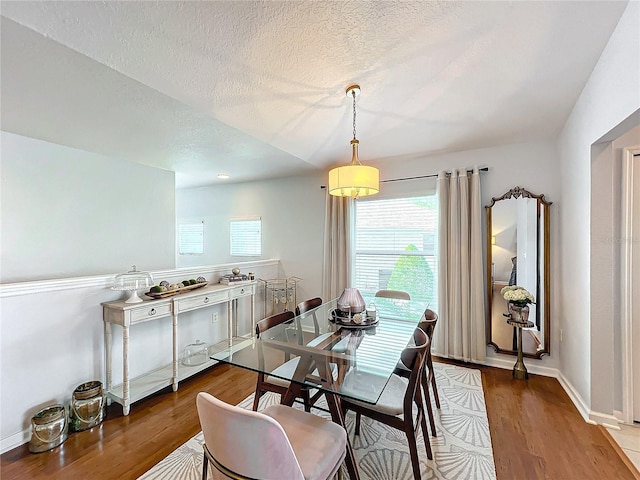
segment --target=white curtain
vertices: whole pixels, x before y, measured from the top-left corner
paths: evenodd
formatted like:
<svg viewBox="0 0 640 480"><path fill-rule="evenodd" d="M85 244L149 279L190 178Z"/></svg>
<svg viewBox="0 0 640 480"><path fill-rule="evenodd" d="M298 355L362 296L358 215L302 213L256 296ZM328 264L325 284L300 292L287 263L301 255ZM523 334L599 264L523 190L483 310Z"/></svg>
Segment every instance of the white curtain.
<svg viewBox="0 0 640 480"><path fill-rule="evenodd" d="M326 199L324 254L323 263L324 267L323 278L323 300L328 301L338 297L349 284L351 271L351 243L350 245L353 201L350 197L339 197L331 195L327 191Z"/></svg>
<svg viewBox="0 0 640 480"><path fill-rule="evenodd" d="M485 291L484 282L482 228L481 222L482 214L479 172L477 166L469 176L466 169L459 172L455 170L449 175L444 172L439 172L437 186L439 205L438 280L439 319L434 337L434 353L446 357L467 361L482 362L485 358L486 349L485 332Z"/></svg>

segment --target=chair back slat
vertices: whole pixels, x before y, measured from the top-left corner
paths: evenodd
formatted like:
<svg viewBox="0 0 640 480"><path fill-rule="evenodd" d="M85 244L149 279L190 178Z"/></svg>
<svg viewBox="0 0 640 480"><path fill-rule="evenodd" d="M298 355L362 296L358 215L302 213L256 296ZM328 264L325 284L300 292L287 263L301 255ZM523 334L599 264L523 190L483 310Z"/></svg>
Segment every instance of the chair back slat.
<svg viewBox="0 0 640 480"><path fill-rule="evenodd" d="M429 345L429 338L423 330L419 327L414 330L413 341L413 345L407 346L401 353L401 362L407 369L413 372L415 369L416 363L420 354L425 352Z"/></svg>
<svg viewBox="0 0 640 480"><path fill-rule="evenodd" d="M260 334L269 329L276 326L287 322L292 320L295 316L293 312L289 311L283 311L283 312L272 315L261 320L256 324L256 335L260 338Z"/></svg>
<svg viewBox="0 0 640 480"><path fill-rule="evenodd" d="M320 297L316 297L311 299L301 302L296 306L295 312L296 316L298 316L308 311L318 307L324 303Z"/></svg>
<svg viewBox="0 0 640 480"><path fill-rule="evenodd" d="M435 329L438 319L438 315L434 311L430 309L426 309L418 324L419 328L420 328L431 338L433 337L433 333Z"/></svg>
<svg viewBox="0 0 640 480"><path fill-rule="evenodd" d="M402 363L410 370L407 387L404 398L404 412L411 412L411 406L416 396L416 388L420 385L420 381L430 346L431 340L423 330L418 327L415 329L413 337L414 345L408 346L402 351L401 358Z"/></svg>

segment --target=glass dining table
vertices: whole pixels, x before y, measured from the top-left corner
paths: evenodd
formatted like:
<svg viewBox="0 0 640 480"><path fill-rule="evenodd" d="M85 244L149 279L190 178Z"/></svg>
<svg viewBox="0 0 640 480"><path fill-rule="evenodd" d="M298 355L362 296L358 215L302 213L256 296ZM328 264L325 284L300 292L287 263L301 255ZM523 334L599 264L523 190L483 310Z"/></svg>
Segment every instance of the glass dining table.
<svg viewBox="0 0 640 480"><path fill-rule="evenodd" d="M282 400L283 404L292 405L303 386L323 391L333 421L344 427L345 423L340 404L343 397L372 404L376 403L398 363L402 351L408 344L426 306L421 302L393 299L375 298L375 315L344 316L337 309L337 300L325 303L294 318L289 322L274 327L263 332L260 337L247 338L211 355L212 359L290 381L290 386ZM360 479L352 448L348 441L346 464L351 480ZM287 362L296 359L293 368L280 368Z"/></svg>

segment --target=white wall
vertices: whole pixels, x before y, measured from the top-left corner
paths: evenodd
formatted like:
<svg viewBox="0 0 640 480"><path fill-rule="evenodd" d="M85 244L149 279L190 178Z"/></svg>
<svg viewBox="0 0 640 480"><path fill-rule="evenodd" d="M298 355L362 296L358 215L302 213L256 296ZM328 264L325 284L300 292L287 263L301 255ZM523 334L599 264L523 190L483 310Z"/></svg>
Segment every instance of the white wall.
<svg viewBox="0 0 640 480"><path fill-rule="evenodd" d="M499 197L515 186L520 186L536 194L544 194L547 200L554 203L550 206L551 226L551 271L551 333L550 356L546 356L539 360L527 359L528 371L549 374L555 374L554 369L559 367L559 342L558 281L560 260L559 247L559 229L558 206L561 190L556 142L554 138L526 143L444 154L395 162L388 161L375 164L381 169L381 179L401 178L436 173L440 170L460 169L476 166L488 166L490 171L481 173L482 205L488 205L493 197ZM496 353L488 346L486 363L493 365L511 368L515 357Z"/></svg>
<svg viewBox="0 0 640 480"><path fill-rule="evenodd" d="M299 299L321 295L325 191L319 187L327 181L323 174L242 184L179 190L177 194L177 221L205 221L205 234L210 238L216 232L220 232L220 244L212 247L219 258L228 253L228 218L235 216L258 215L263 217L263 251L265 257L280 258L283 270L280 275L296 275L304 279L300 284ZM477 165L490 167L490 171L481 174L483 205L488 204L492 197L500 196L515 186L521 186L537 194L543 193L552 202L560 198L560 185L555 140L544 140L534 142L446 154L399 162L385 161L378 163L382 180L433 174L442 169L465 168ZM551 305L551 356L529 361L539 368L556 368L559 364L558 352L559 341L556 299L552 292ZM395 182L381 185L381 195L424 188L425 192L434 190L435 178L421 181ZM557 207L551 205L551 291L557 286L555 266L559 264L556 233L558 228ZM499 355L490 350L489 357L512 366L514 362L513 356ZM193 262L196 257L185 257L177 259L180 266ZM223 260L230 263L229 256Z"/></svg>
<svg viewBox="0 0 640 480"><path fill-rule="evenodd" d="M110 290L114 273L125 271L133 264L154 274L156 280L176 281L201 275L213 282L232 267L219 261L198 268L174 269L175 253L175 188L172 173L20 136L2 132L2 215L1 219L3 276L0 288L0 452L28 441L31 416L40 408L55 403L68 405L75 386L90 380L105 380L102 302L123 298L123 293ZM172 350L171 318L132 327L130 339L132 376L169 363ZM226 337L226 306L220 305L179 316L178 351L197 338L211 344ZM277 260L240 264L266 278L276 277L279 267ZM121 382L121 329L114 327L114 383ZM239 334L250 332L247 298L239 300ZM260 295L256 302L257 318L264 314ZM217 309L221 322L215 325L209 319Z"/></svg>
<svg viewBox="0 0 640 480"><path fill-rule="evenodd" d="M11 284L0 284L0 298L2 310L0 329L0 453L30 440L30 419L41 408L56 403L69 404L72 392L81 383L92 380L105 382L104 341L101 303L125 298L124 293L110 290L113 276L96 276ZM130 330L130 373L132 378L170 363L172 358L172 330L171 317L134 326ZM197 339L210 343L217 343L227 337L227 311L225 303L178 316L178 353ZM221 274L229 269L228 265L195 268L152 271L155 279L173 281L200 276L217 283ZM113 380L116 385L122 381L122 328L115 326L114 330L113 353ZM239 299L238 312L238 331L241 336L251 331L249 298ZM278 270L278 261L272 260L239 265L263 276L274 276ZM262 317L263 299L259 294L256 299L256 318ZM211 315L218 311L220 320L217 324L212 324Z"/></svg>
<svg viewBox="0 0 640 480"><path fill-rule="evenodd" d="M0 254L1 269L0 278L2 283L123 272L135 264L140 271L174 268L175 236L175 186L173 172L136 164L9 133L1 132L1 216L2 248Z"/></svg>
<svg viewBox="0 0 640 480"><path fill-rule="evenodd" d="M246 183L178 190L176 194L177 223L205 221L205 254L201 256L177 256L178 267L217 263L234 263L250 257L233 258L229 252L229 220L234 217L258 216L262 218L262 258L280 258L282 270L278 274L278 278L296 276L303 279L299 284L298 301L321 295L324 234L325 200L326 190L320 188L324 182L323 174L318 174Z"/></svg>
<svg viewBox="0 0 640 480"><path fill-rule="evenodd" d="M591 203L597 203L600 193L592 186L591 157L591 146L640 107L640 38L638 34L638 20L640 16L640 3L634 1L629 3L574 108L559 138L559 149L562 172L562 189L559 207L563 227L560 238L560 253L562 260L559 282L562 290L562 301L559 314L564 336L561 352L561 371L570 387L586 409L611 413L613 384L611 345L612 317L593 314L600 299L599 286L591 284Z"/></svg>

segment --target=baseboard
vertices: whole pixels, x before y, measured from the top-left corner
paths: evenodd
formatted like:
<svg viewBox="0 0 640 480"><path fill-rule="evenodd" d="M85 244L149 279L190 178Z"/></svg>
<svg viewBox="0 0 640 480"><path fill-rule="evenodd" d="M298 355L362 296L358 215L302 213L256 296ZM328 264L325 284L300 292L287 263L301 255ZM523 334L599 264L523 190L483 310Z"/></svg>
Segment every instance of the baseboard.
<svg viewBox="0 0 640 480"><path fill-rule="evenodd" d="M561 385L572 401L585 421L586 422L592 424L596 424L596 422L590 418L590 410L579 393L560 371L557 378Z"/></svg>
<svg viewBox="0 0 640 480"><path fill-rule="evenodd" d="M601 412L596 412L589 409L589 418L593 423L601 425L608 427L618 428L618 419L614 415L610 414L606 414Z"/></svg>
<svg viewBox="0 0 640 480"><path fill-rule="evenodd" d="M559 372L557 368L543 366L532 362L527 362L525 359L526 367L529 373L539 375L556 378L558 378ZM511 358L486 357L482 364L489 366L503 369L512 370L515 362L515 356Z"/></svg>
<svg viewBox="0 0 640 480"><path fill-rule="evenodd" d="M618 422L614 415L607 414L600 412L596 412L589 409L579 393L560 371L556 368L547 367L538 365L529 362L525 365L530 373L550 377L557 378L559 382L585 421L590 424L594 424L616 425ZM509 359L493 357L487 357L483 365L512 370L514 362Z"/></svg>
<svg viewBox="0 0 640 480"><path fill-rule="evenodd" d="M28 429L21 432L19 432L6 438L0 440L0 454L4 454L6 452L24 444L28 442L31 434L30 429Z"/></svg>
<svg viewBox="0 0 640 480"><path fill-rule="evenodd" d="M526 363L527 369L530 373L557 378L559 382L585 421L590 424L597 425L602 425L614 428L618 428L619 421L615 414L608 414L591 410L587 406L581 396L573 386L559 370L555 368L541 366L534 364ZM514 362L509 359L494 357L487 357L482 364L488 366L511 370Z"/></svg>

